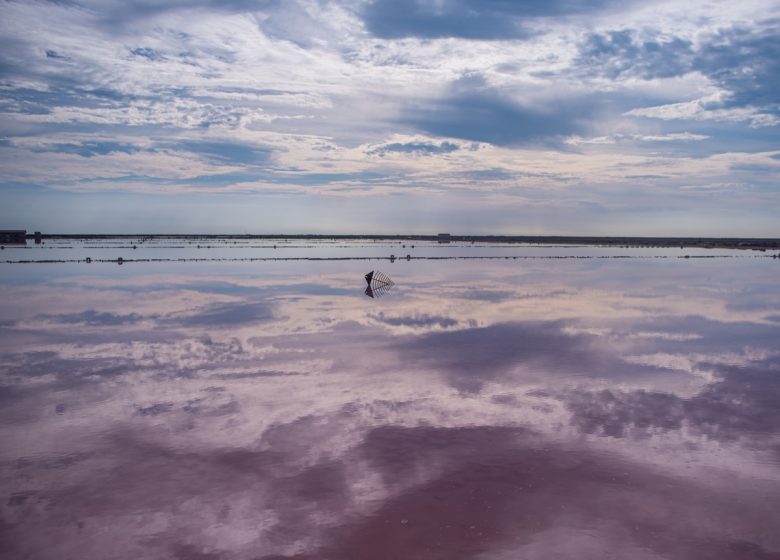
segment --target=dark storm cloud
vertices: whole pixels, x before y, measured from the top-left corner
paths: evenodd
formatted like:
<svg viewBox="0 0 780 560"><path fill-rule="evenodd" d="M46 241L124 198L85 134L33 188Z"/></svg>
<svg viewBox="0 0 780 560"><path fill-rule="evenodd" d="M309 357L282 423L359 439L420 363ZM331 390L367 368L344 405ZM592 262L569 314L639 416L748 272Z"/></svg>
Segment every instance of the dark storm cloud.
<svg viewBox="0 0 780 560"><path fill-rule="evenodd" d="M402 123L432 135L482 142L503 146L516 146L532 144L559 144L563 138L572 134L583 134L598 108L599 103L590 94L579 97L557 98L548 96L542 104L523 104L491 85L480 75L471 75L455 81L444 96L408 110L401 119Z"/></svg>
<svg viewBox="0 0 780 560"><path fill-rule="evenodd" d="M438 2L430 2L419 0L374 0L365 7L361 14L368 30L377 37L392 39L408 37L416 37L428 39L450 37L493 40L527 38L533 33L524 25L529 18L550 17L581 14L599 10L613 2L609 0L534 0L522 1L500 0L445 0Z"/></svg>
<svg viewBox="0 0 780 560"><path fill-rule="evenodd" d="M445 141L440 143L424 142L391 143L376 147L367 152L371 154L383 156L388 153L403 153L417 155L434 155L450 153L458 150L462 147L452 142Z"/></svg>

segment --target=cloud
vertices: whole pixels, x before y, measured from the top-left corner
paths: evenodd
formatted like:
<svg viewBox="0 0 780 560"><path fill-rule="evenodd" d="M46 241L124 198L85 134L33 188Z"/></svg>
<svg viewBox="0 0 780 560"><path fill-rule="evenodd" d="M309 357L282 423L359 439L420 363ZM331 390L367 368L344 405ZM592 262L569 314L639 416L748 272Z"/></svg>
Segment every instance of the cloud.
<svg viewBox="0 0 780 560"><path fill-rule="evenodd" d="M571 421L581 432L609 437L647 437L660 431L691 430L716 441L727 442L743 439L753 440L752 446L763 440L761 446L770 448L774 445L772 438L780 429L780 414L776 405L780 396L776 381L779 362L777 358L755 362L743 367L702 363L698 365L713 368L720 379L706 387L695 396L685 399L672 394L640 390L630 392L607 389L601 391L572 393L563 398L572 415Z"/></svg>
<svg viewBox="0 0 780 560"><path fill-rule="evenodd" d="M404 294L385 305L360 294L364 262L304 264L258 276L256 267L183 270L179 265L120 269L121 277L88 271L16 286L5 281L5 315L15 321L57 308L79 320L94 319L108 301L115 316L156 313L154 328L69 329L47 323L2 337L0 412L4 433L3 519L10 557L107 559L118 548L132 558L206 557L320 559L431 556L451 560L481 558L645 559L656 558L770 558L780 545L773 523L777 488L776 435L780 430L778 357L754 358L777 350L777 325L762 320L778 300L772 259L720 259L697 263L674 261L483 261L397 271ZM622 362L626 354L673 351L676 359L714 370L714 381L682 372L669 383L662 368ZM470 316L490 326L404 337L365 320L368 313L394 324L467 326ZM723 316L722 323L685 315L687 309ZM734 362L718 360L718 352L745 349ZM253 323L270 312L262 304L273 305L278 321ZM106 375L110 364L124 367L120 378Z"/></svg>
<svg viewBox="0 0 780 560"><path fill-rule="evenodd" d="M730 347L743 348L758 347L773 348L775 339L778 333L770 326L757 322L742 320L719 321L696 315L673 317L669 316L655 317L651 321L640 323L641 330L647 332L665 332L669 335L679 335L684 336L690 333L706 333L706 337L687 340L686 345L690 352L697 352L704 353L711 352L713 347ZM756 301L755 294L748 294L742 296L752 305L752 309L766 309L766 302ZM735 296L726 307L731 312L738 309L746 309L747 303L740 303L741 297ZM670 340L671 346L661 346L660 349L674 349L674 341Z"/></svg>
<svg viewBox="0 0 780 560"><path fill-rule="evenodd" d="M416 314L408 316L393 316L387 315L383 312L368 316L372 319L381 323L392 326L402 326L414 328L423 328L437 326L443 328L455 326L460 322L450 317L426 314Z"/></svg>
<svg viewBox="0 0 780 560"><path fill-rule="evenodd" d="M521 2L510 2L503 0L442 0L435 2L427 2L419 0L373 0L365 6L361 15L368 30L375 36L387 39L414 37L429 39L453 37L469 39L499 40L504 39L525 39L534 33L526 24L528 19L565 16L599 11L613 2L606 0L585 1L581 0L528 0Z"/></svg>
<svg viewBox="0 0 780 560"><path fill-rule="evenodd" d="M373 147L366 153L373 155L383 156L391 153L395 153L417 155L437 155L451 153L460 149L462 147L454 142L443 141L439 143L419 141L420 142L398 142L385 144Z"/></svg>
<svg viewBox="0 0 780 560"><path fill-rule="evenodd" d="M583 68L585 73L594 73L614 79L624 76L638 77L648 79L672 77L682 75L692 70L694 53L692 42L674 37L664 37L642 40L634 30L623 30L604 33L590 33L580 46L580 51L575 64Z"/></svg>
<svg viewBox="0 0 780 560"><path fill-rule="evenodd" d="M643 135L637 134L633 135L619 134L611 136L605 136L584 138L579 136L573 136L566 139L565 143L575 146L584 145L612 145L622 142L678 142L701 141L707 140L710 136L702 134L696 134L688 132L675 132L663 134L651 134ZM627 115L638 115L642 113L642 110L626 112Z"/></svg>
<svg viewBox="0 0 780 560"><path fill-rule="evenodd" d="M478 557L542 558L553 551L556 558L600 559L616 553L626 557L705 558L770 558L774 539L761 537L771 506L759 492L736 493L744 488L674 476L648 465L606 452L569 448L512 425L459 427L379 425L360 434L353 447L312 458L309 445L345 417L309 417L271 427L262 435L263 449L192 443L172 445L149 427L162 418L140 415L126 427L107 430L85 451L60 460L45 455L14 464L15 471L32 489L11 494L4 511L12 536L10 553L52 558L76 547L84 558L103 557L119 543L135 557L217 558L226 555L267 559L374 558L380 549L387 558L415 558L422 549L439 558L462 560ZM581 541L583 522L588 526L588 539ZM750 487L757 491L772 488L765 484Z"/></svg>
<svg viewBox="0 0 780 560"><path fill-rule="evenodd" d="M651 135L639 135L635 137L638 140L645 142L668 142L691 141L702 141L708 139L709 136L701 134L697 134L686 132L682 132L680 133L674 133Z"/></svg>
<svg viewBox="0 0 780 560"><path fill-rule="evenodd" d="M137 313L123 314L119 314L108 312L101 312L90 309L79 313L55 315L47 315L43 317L60 323L71 324L84 324L90 326L116 326L137 323L145 318Z"/></svg>
<svg viewBox="0 0 780 560"><path fill-rule="evenodd" d="M489 84L481 74L472 74L454 81L442 97L430 100L405 112L400 119L401 123L412 126L428 134L488 143L500 146L516 146L560 143L564 137L585 132L591 119L598 109L596 101L589 95L562 97L554 95L530 102L514 99L505 92Z"/></svg>
<svg viewBox="0 0 780 560"><path fill-rule="evenodd" d="M503 39L528 37L530 33L505 13L496 13L487 6L469 10L468 2L445 1L436 4L419 2L418 0L404 0L397 2L386 0L375 0L367 5L362 14L363 19L368 30L377 37L393 39L408 37L434 38L457 37L472 39ZM496 4L491 1L482 4Z"/></svg>
<svg viewBox="0 0 780 560"><path fill-rule="evenodd" d="M146 47L139 47L130 49L130 53L135 56L147 59L151 61L165 60L165 56L158 51L152 48Z"/></svg>
<svg viewBox="0 0 780 560"><path fill-rule="evenodd" d="M142 150L140 147L132 144L114 141L84 141L77 143L56 143L34 148L31 151L40 152L69 153L88 158L100 155L106 155L116 153L134 154Z"/></svg>
<svg viewBox="0 0 780 560"><path fill-rule="evenodd" d="M234 164L259 165L268 162L273 151L265 147L234 142L226 141L184 140L167 144L171 149L186 151L202 155L219 164Z"/></svg>
<svg viewBox="0 0 780 560"><path fill-rule="evenodd" d="M516 292L508 290L477 288L471 288L454 294L457 298L467 299L497 303L503 302L517 297Z"/></svg>
<svg viewBox="0 0 780 560"><path fill-rule="evenodd" d="M56 51L51 49L47 49L45 52L47 58L69 60L69 57L64 56L60 54Z"/></svg>
<svg viewBox="0 0 780 560"><path fill-rule="evenodd" d="M165 413L170 412L173 408L173 403L168 402L164 403L159 403L152 405L144 407L137 407L136 414L142 416L154 416Z"/></svg>
<svg viewBox="0 0 780 560"><path fill-rule="evenodd" d="M74 231L87 222L104 231L127 230L139 215L146 230L170 231L200 227L257 229L258 219L244 197L269 195L257 208L263 223L278 230L339 231L345 222L335 216L347 211L355 227L395 232L399 223L422 232L434 226L514 233L521 223L541 233L569 228L616 231L628 224L637 235L669 230L662 215L648 216L646 196L625 182L628 175L655 177L656 186L706 182L772 185L772 169L745 171L721 165L702 177L701 156L720 151L768 151L776 144L771 130L780 120L776 100L776 22L755 20L748 7L721 8L700 3L669 25L673 5L661 3L655 20L646 17L657 5L562 0L522 2L461 0L344 2L239 0L109 1L87 0L48 3L37 1L1 3L0 75L0 147L6 190L15 190L2 209L5 223L49 223L51 228ZM724 221L710 208L690 205L681 189L666 189L664 207L686 213L677 230L706 235L711 228L772 236L771 199L741 198L745 214L762 218ZM196 220L206 201L224 210ZM149 198L131 193L166 193L149 212ZM565 218L551 208L570 207ZM446 192L449 203L442 206L438 197ZM92 211L108 204L110 212Z"/></svg>
<svg viewBox="0 0 780 560"><path fill-rule="evenodd" d="M89 10L98 15L99 21L108 28L123 28L135 22L160 16L172 12L197 10L227 13L256 12L263 11L279 4L279 0L173 0L168 2L155 0L130 0L126 1L112 0L105 1L95 0L72 0L65 4Z"/></svg>
<svg viewBox="0 0 780 560"><path fill-rule="evenodd" d="M694 62L693 69L702 72L722 88L732 94L725 102L725 106L750 106L763 107L772 106L777 113L780 102L780 19L759 23L759 30L737 27L723 30L708 39L700 49Z"/></svg>
<svg viewBox="0 0 780 560"><path fill-rule="evenodd" d="M58 387L65 389L69 389L90 383L90 379L94 380L101 378L108 379L120 377L130 371L137 365L131 358L114 356L86 357L82 356L75 358L64 357L55 352L31 352L23 355L5 354L5 359L12 360L12 365L7 368L7 374L22 380L38 377L45 380L54 377L53 381L41 384L36 390L47 390Z"/></svg>
<svg viewBox="0 0 780 560"><path fill-rule="evenodd" d="M624 113L625 116L641 117L665 120L678 120L711 121L727 123L740 123L746 121L750 123L751 128L759 128L775 126L780 123L780 117L769 113L765 113L755 107L727 107L729 96L719 92L714 94L690 101L633 109Z"/></svg>
<svg viewBox="0 0 780 560"><path fill-rule="evenodd" d="M103 127L118 125L134 127L149 126L177 129L207 129L211 127L238 127L243 120L268 120L273 118L261 110L221 103L200 102L180 92L176 95L139 97L121 99L122 95L114 92L96 92L92 90L74 90L63 95L49 94L31 96L28 102L17 109L28 122L55 125L81 125ZM85 103L99 96L103 97L102 102ZM34 102L38 98L42 98L40 103Z"/></svg>
<svg viewBox="0 0 780 560"><path fill-rule="evenodd" d="M427 333L404 342L401 348L409 363L418 363L441 373L451 385L461 391L479 392L485 383L508 377L515 373L530 377L555 375L566 376L606 378L625 375L630 371L635 375L659 371L652 367L628 364L598 345L597 338L582 334L567 334L562 331L563 324L554 322L509 322L458 330Z"/></svg>
<svg viewBox="0 0 780 560"><path fill-rule="evenodd" d="M780 36L777 20L759 22L754 28L729 27L701 36L696 43L688 39L645 31L641 33L631 29L589 34L579 47L579 54L575 64L584 75L596 75L613 79L638 77L647 80L684 76L696 72L706 76L719 91L696 100L632 110L627 115L670 119L677 118L732 121L751 120L755 126L773 126L780 123Z"/></svg>
<svg viewBox="0 0 780 560"><path fill-rule="evenodd" d="M204 309L191 314L170 317L166 319L167 323L184 326L193 327L201 326L206 327L226 327L249 323L268 321L274 318L272 305L265 303L241 302L237 303L213 304L208 306Z"/></svg>
<svg viewBox="0 0 780 560"><path fill-rule="evenodd" d="M389 485L400 489L371 514L334 528L326 533L322 546L301 555L291 554L281 558L335 558L376 556L378 549L391 558L414 558L422 550L430 551L435 557L464 560L474 558L538 558L593 559L607 557L615 553L634 558L703 558L722 559L742 557L770 558L773 546L763 546L748 537L753 531L751 524L763 522L760 512L735 511L727 489L715 490L662 473L638 462L629 462L606 453L576 453L549 442L534 446L532 434L518 428L482 426L459 428L382 426L368 432L358 451ZM680 513L670 525L669 507ZM587 523L588 539L581 539L583 521ZM664 539L657 538L656 527L664 527Z"/></svg>

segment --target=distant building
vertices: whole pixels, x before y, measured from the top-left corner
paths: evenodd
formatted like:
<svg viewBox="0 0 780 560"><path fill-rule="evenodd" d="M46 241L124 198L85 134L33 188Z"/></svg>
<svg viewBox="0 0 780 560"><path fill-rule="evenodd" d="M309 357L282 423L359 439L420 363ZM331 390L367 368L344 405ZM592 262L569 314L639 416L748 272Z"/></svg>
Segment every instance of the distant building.
<svg viewBox="0 0 780 560"><path fill-rule="evenodd" d="M448 233L439 233L438 236L438 243L450 243L451 241L451 235Z"/></svg>
<svg viewBox="0 0 780 560"><path fill-rule="evenodd" d="M34 231L34 236L35 244L41 244L42 240L42 235L40 231L36 231L35 233Z"/></svg>
<svg viewBox="0 0 780 560"><path fill-rule="evenodd" d="M8 245L13 244L26 244L26 230L0 230L0 244Z"/></svg>

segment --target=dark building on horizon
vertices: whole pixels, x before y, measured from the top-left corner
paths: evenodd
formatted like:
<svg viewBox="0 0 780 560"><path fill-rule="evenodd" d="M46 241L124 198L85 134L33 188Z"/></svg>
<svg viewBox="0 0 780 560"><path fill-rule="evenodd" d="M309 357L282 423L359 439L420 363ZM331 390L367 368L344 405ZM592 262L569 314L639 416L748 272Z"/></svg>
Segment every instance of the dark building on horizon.
<svg viewBox="0 0 780 560"><path fill-rule="evenodd" d="M0 230L0 244L7 245L16 245L21 244L26 245L26 230Z"/></svg>

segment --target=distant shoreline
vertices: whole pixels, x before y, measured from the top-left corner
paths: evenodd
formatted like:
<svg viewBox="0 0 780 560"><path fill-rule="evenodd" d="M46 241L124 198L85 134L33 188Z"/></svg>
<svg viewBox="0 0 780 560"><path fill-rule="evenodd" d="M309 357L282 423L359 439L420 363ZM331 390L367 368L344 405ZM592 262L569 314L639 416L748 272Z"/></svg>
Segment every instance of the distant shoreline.
<svg viewBox="0 0 780 560"><path fill-rule="evenodd" d="M561 244L640 247L664 247L763 250L780 249L780 238L722 238L688 237L578 236L544 236L460 235L450 234L443 243L495 243L518 244ZM265 240L280 239L303 240L390 241L440 241L439 235L390 235L368 234L340 235L315 234L138 234L43 234L42 239L174 239L191 240L206 239ZM26 234L27 239L35 238L33 234Z"/></svg>

